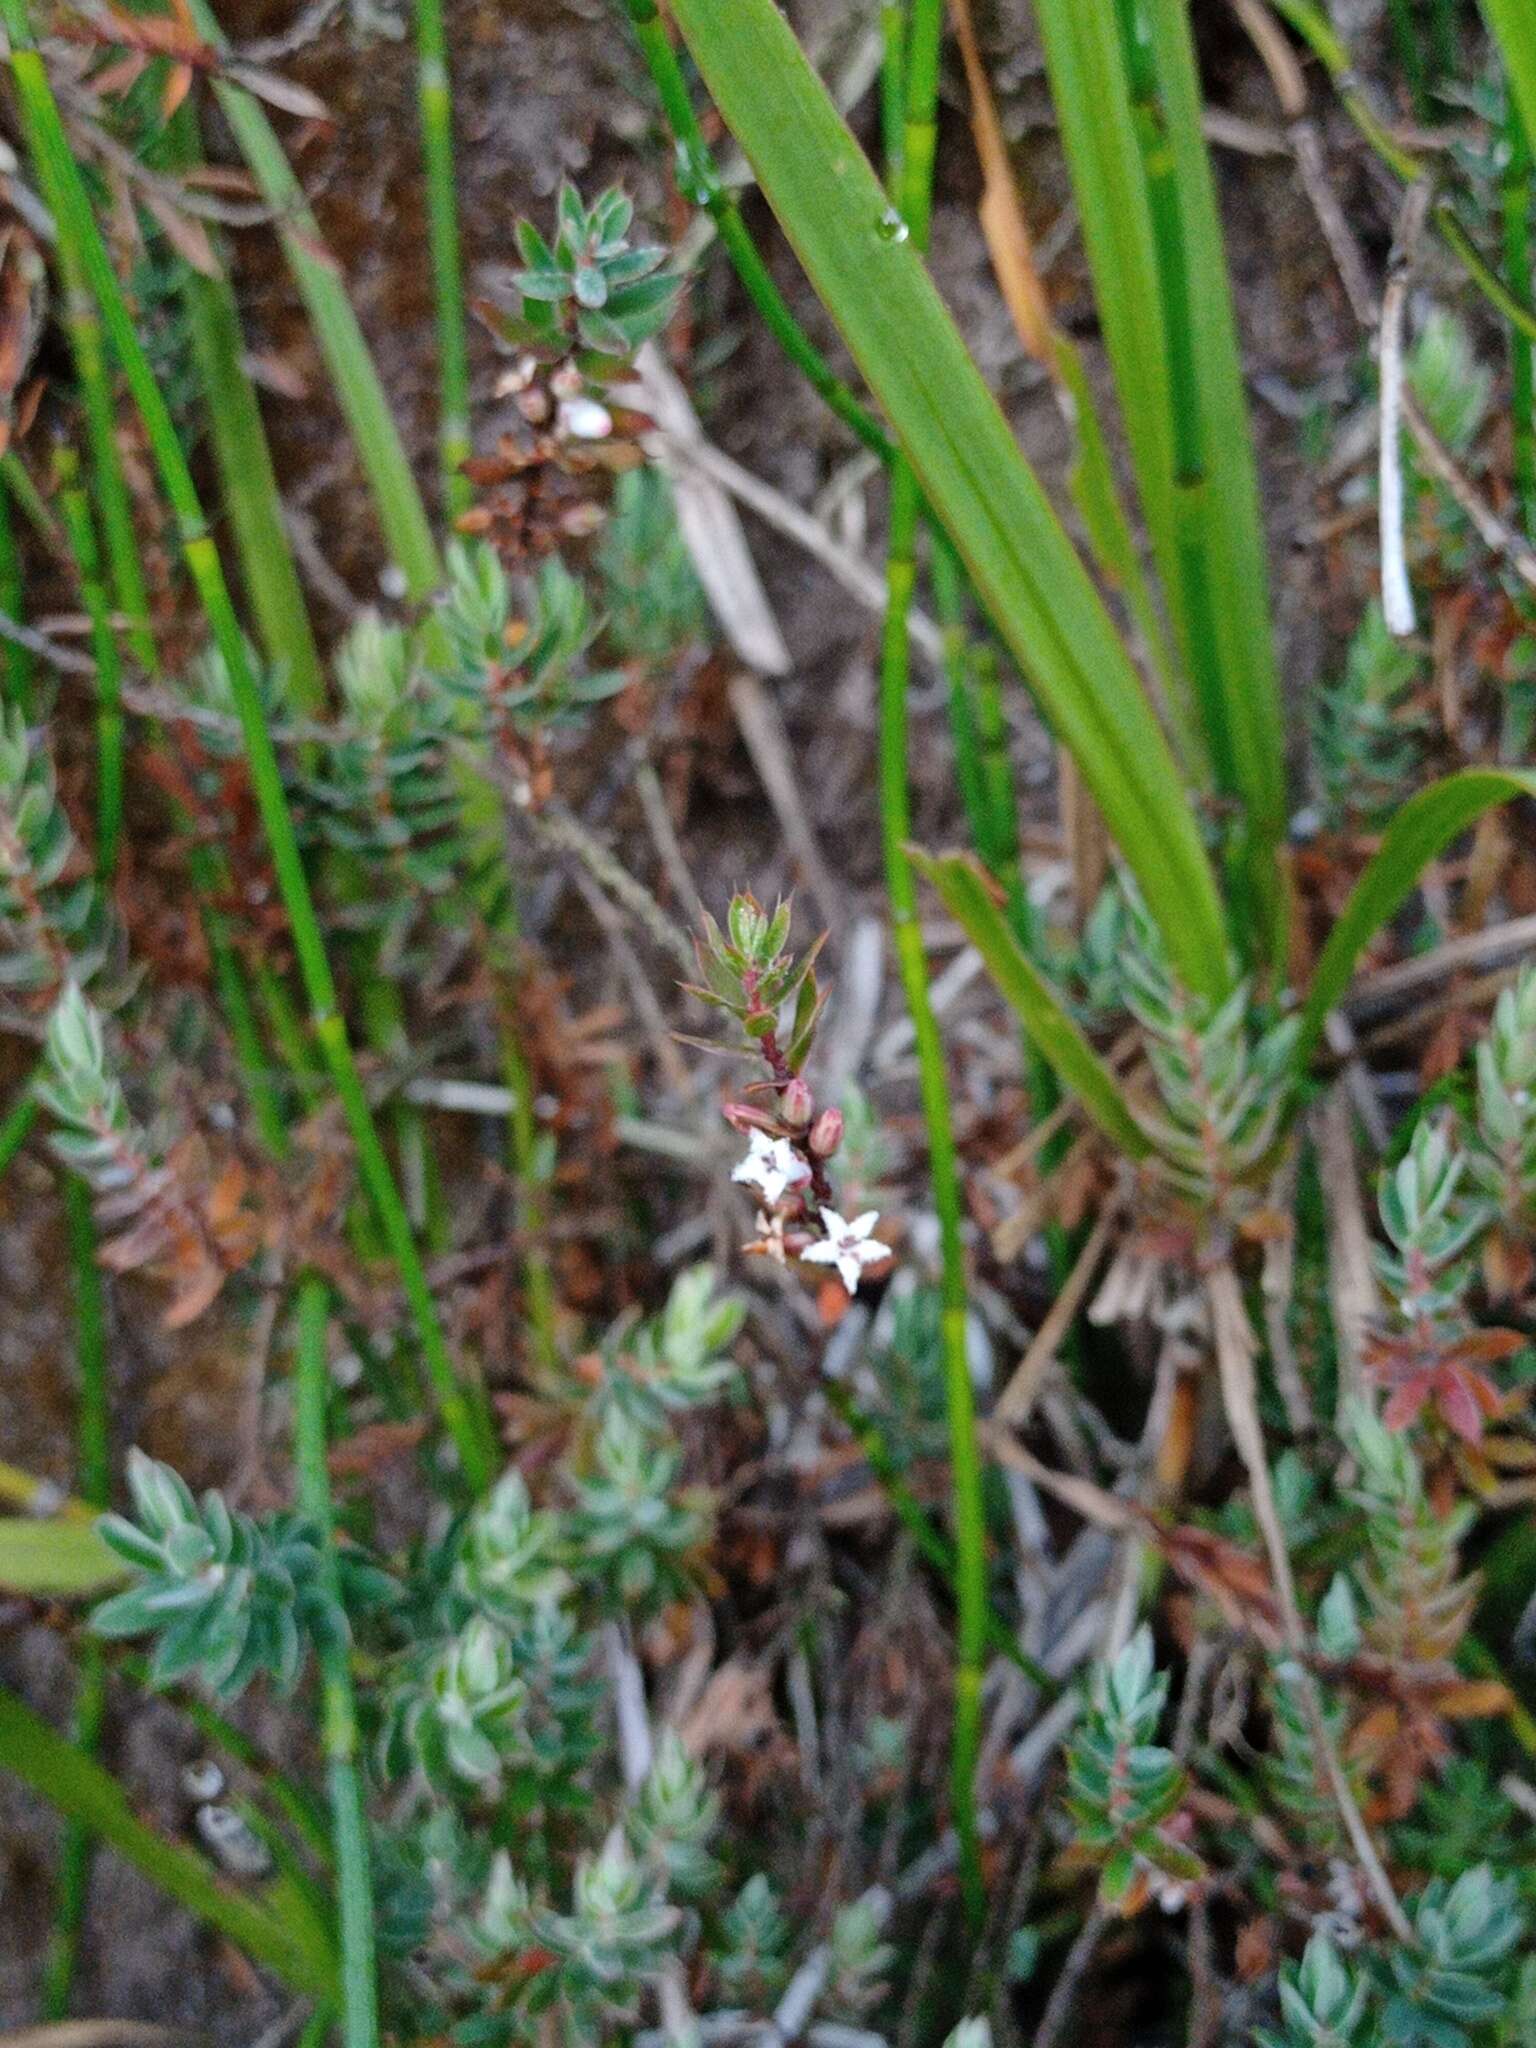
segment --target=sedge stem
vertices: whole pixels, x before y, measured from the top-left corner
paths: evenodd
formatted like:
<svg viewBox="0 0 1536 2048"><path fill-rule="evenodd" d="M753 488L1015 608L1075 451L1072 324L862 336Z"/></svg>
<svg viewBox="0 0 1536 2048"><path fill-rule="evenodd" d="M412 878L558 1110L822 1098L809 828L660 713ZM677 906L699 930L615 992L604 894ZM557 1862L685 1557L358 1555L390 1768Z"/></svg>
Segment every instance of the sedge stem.
<svg viewBox="0 0 1536 2048"><path fill-rule="evenodd" d="M345 2048L377 2048L379 2037L374 1898L365 1801L359 1758L361 1744L335 1545L335 1525L326 1453L326 1412L330 1383L326 1343L330 1304L325 1281L307 1274L299 1285L295 1369L295 1445L300 1509L321 1530L320 1587L336 1621L317 1644L322 1713L321 1738L326 1761L335 1856L341 1968L341 2024Z"/></svg>
<svg viewBox="0 0 1536 2048"><path fill-rule="evenodd" d="M27 0L0 0L0 11L11 43L10 62L32 154L63 245L70 245L142 417L187 564L228 674L242 731L260 818L290 926L317 1040L346 1117L363 1179L401 1279L416 1329L428 1381L472 1489L484 1491L495 1467L494 1441L486 1408L460 1382L448 1353L420 1251L378 1132L339 1006L339 996L309 886L264 706L194 479L95 220L29 20Z"/></svg>

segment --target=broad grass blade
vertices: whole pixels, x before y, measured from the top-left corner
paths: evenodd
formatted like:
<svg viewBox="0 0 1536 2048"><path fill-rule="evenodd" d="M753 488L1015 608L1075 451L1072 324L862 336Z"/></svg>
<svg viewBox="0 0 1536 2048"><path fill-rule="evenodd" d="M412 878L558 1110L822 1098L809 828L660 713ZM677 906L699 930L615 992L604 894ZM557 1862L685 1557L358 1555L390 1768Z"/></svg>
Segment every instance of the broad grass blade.
<svg viewBox="0 0 1536 2048"><path fill-rule="evenodd" d="M726 121L751 160L763 190L888 418L932 510L948 532L1002 638L1029 679L1048 720L1079 765L1187 983L1204 993L1225 990L1230 974L1220 901L1188 796L1132 662L1082 562L1018 447L871 168L772 0L675 0L675 18Z"/></svg>
<svg viewBox="0 0 1536 2048"><path fill-rule="evenodd" d="M912 858L981 955L998 988L1019 1017L1025 1031L1066 1088L1079 1099L1090 1118L1119 1147L1133 1158L1143 1156L1151 1147L1113 1073L1093 1049L1048 982L1021 949L993 897L992 888L969 857L961 855L934 857L914 851Z"/></svg>
<svg viewBox="0 0 1536 2048"><path fill-rule="evenodd" d="M1442 779L1409 799L1392 819L1379 849L1358 880L1320 955L1303 1014L1297 1057L1304 1061L1318 1044L1329 1012L1345 994L1361 951L1407 899L1427 865L1488 809L1522 796L1536 796L1536 770L1470 768Z"/></svg>

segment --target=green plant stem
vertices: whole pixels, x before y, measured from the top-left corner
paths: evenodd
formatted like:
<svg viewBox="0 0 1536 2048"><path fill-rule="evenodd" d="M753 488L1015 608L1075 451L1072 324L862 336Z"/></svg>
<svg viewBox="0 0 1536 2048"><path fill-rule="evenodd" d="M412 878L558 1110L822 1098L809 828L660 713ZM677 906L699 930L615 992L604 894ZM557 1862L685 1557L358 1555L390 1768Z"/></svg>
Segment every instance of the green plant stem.
<svg viewBox="0 0 1536 2048"><path fill-rule="evenodd" d="M314 1799L285 1775L279 1764L190 1687L171 1694L176 1707L208 1742L250 1771L260 1782L263 1792L288 1821L318 1863L325 1868L331 1861L331 1845L324 1817ZM166 1691L152 1680L147 1659L135 1654L121 1655L114 1667L117 1674L158 1699L166 1699Z"/></svg>
<svg viewBox="0 0 1536 2048"><path fill-rule="evenodd" d="M285 695L300 711L318 716L326 701L324 673L282 513L281 497L256 393L246 368L244 342L234 290L223 267L210 276L183 262L179 266L179 287L187 315L190 343L209 420L218 480L239 557L243 584L262 646L282 679ZM180 107L168 128L164 153L168 166L179 173L197 167L203 159L191 102Z"/></svg>
<svg viewBox="0 0 1536 2048"><path fill-rule="evenodd" d="M335 1526L326 1456L326 1409L330 1383L326 1349L329 1297L324 1279L309 1274L299 1283L295 1372L295 1444L300 1509L322 1529L321 1585L339 1625L318 1643L322 1714L321 1742L326 1756L336 1865L342 1989L342 2032L346 2048L375 2048L379 2038L373 1889L363 1785L359 1763L360 1739L335 1551Z"/></svg>
<svg viewBox="0 0 1536 2048"><path fill-rule="evenodd" d="M1269 0L1269 4L1287 20L1327 70L1346 112L1375 154L1406 185L1427 174L1423 160L1392 137L1364 95L1350 50L1314 0ZM1476 248L1449 202L1442 199L1430 209L1429 220L1482 294L1523 332L1536 340L1536 305L1512 292ZM1484 0L1485 9L1493 11L1497 0ZM1510 0L1510 4L1520 6L1523 0Z"/></svg>
<svg viewBox="0 0 1536 2048"><path fill-rule="evenodd" d="M24 624L24 593L20 551L12 515L12 494L0 477L0 611L15 624ZM0 671L6 703L28 713L31 705L34 665L30 651L7 638L0 653Z"/></svg>
<svg viewBox="0 0 1536 2048"><path fill-rule="evenodd" d="M104 522L114 610L129 622L129 649L151 679L160 676L158 652L147 622L147 599L127 484L117 440L114 404L99 316L79 250L71 236L62 235L58 248L70 311L70 327L87 420L96 504ZM187 860L199 898L217 987L258 1124L269 1144L285 1130L281 1107L271 1083L221 900L229 893L224 865L216 850L193 835ZM99 828L108 842L98 851L98 864L105 872L115 855L121 812L121 664L115 636L90 591L100 582L87 566L97 560L88 506L69 534L70 547L86 593L98 670L102 803ZM18 476L31 488L29 477L18 467L5 473L14 490ZM28 1118L17 1142L23 1141L32 1119Z"/></svg>
<svg viewBox="0 0 1536 2048"><path fill-rule="evenodd" d="M25 0L0 0L0 7L11 41L11 66L35 163L63 245L71 244L139 408L192 577L228 672L242 728L257 804L287 914L319 1047L342 1105L358 1156L359 1169L400 1275L441 1417L458 1449L467 1480L478 1493L488 1484L495 1464L489 1416L460 1383L448 1353L418 1246L381 1142L339 1007L339 998L301 856L264 707L198 494L166 403L155 381L74 162L44 65L32 38Z"/></svg>
<svg viewBox="0 0 1536 2048"><path fill-rule="evenodd" d="M59 552L62 544L56 523L46 502L38 490L20 457L13 448L0 458L0 478L23 516L45 546L55 553Z"/></svg>
<svg viewBox="0 0 1536 2048"><path fill-rule="evenodd" d="M60 235L57 253L63 288L65 325L70 337L86 421L94 493L105 536L117 606L127 621L127 642L135 659L149 675L157 672L157 658L149 621L149 604L132 506L118 449L116 419L101 320L79 252L67 235Z"/></svg>
<svg viewBox="0 0 1536 2048"><path fill-rule="evenodd" d="M906 108L905 43L907 29L906 0L882 0L879 17L882 52L880 79L881 149L886 180L893 190L899 189L902 173Z"/></svg>
<svg viewBox="0 0 1536 2048"><path fill-rule="evenodd" d="M725 185L695 115L686 79L654 0L625 0L629 18L676 144L679 184L685 196L707 212L749 298L784 353L838 418L869 448L888 462L894 444L874 416L836 374L791 311L755 243L733 192Z"/></svg>
<svg viewBox="0 0 1536 2048"><path fill-rule="evenodd" d="M295 2043L295 2048L323 2048L330 2033L333 2019L332 2008L323 2004L317 2006L310 2015Z"/></svg>
<svg viewBox="0 0 1536 2048"><path fill-rule="evenodd" d="M1266 821L1248 819L1245 806L1250 784L1235 753L1237 730L1229 701L1208 536L1211 511L1194 292L1177 161L1154 45L1141 0L1115 0L1133 119L1140 149L1156 259L1156 275L1166 353L1174 552L1191 675L1201 730L1219 794L1231 800L1240 820L1227 862L1239 913L1231 920L1237 933L1257 937L1283 894L1274 889L1267 843L1257 865L1250 865L1249 825L1266 839ZM1261 946L1246 948L1272 960L1281 957L1281 935L1272 932Z"/></svg>
<svg viewBox="0 0 1536 2048"><path fill-rule="evenodd" d="M1517 106L1511 103L1506 128L1506 161L1501 183L1504 265L1510 289L1522 302L1531 303L1533 278L1531 216L1536 183L1533 179L1532 144ZM1514 448L1514 478L1526 537L1536 542L1536 353L1531 336L1517 327L1511 332L1511 414Z"/></svg>
<svg viewBox="0 0 1536 2048"><path fill-rule="evenodd" d="M227 79L215 79L214 94L267 206L277 218L283 251L306 309L371 490L387 546L404 577L407 596L420 601L434 590L442 574L432 531L390 407L336 263L325 248L319 225L266 114L251 94ZM205 0L190 0L197 32L219 50L228 48L220 24Z"/></svg>
<svg viewBox="0 0 1536 2048"><path fill-rule="evenodd" d="M219 1931L298 1992L328 1997L334 1988L335 1967L324 1929L312 1924L293 1888L281 1885L243 1893L219 1879L194 1852L143 1823L134 1815L127 1795L107 1771L56 1733L14 1694L0 1686L0 1764L69 1818L80 1821L172 1898Z"/></svg>
<svg viewBox="0 0 1536 2048"><path fill-rule="evenodd" d="M98 699L98 787L96 821L96 876L103 887L111 884L121 837L124 786L121 673L90 505L80 485L78 459L66 448L57 457L59 507L90 623ZM110 1430L105 1299L89 1184L77 1174L67 1173L63 1185L73 1291L78 1390L76 1426L78 1492L84 1501L102 1512L110 1505ZM56 1920L44 1977L44 2015L61 2021L68 2013L87 1901L93 1848L91 1830L77 1817L67 1824L61 1852ZM103 1645L92 1637L80 1644L72 1739L80 1753L94 1759L99 1749L106 1705L106 1666Z"/></svg>
<svg viewBox="0 0 1536 2048"><path fill-rule="evenodd" d="M886 607L880 663L880 787L882 838L895 948L917 1048L921 1095L941 1244L941 1334L952 1475L957 1631L951 1792L967 1921L976 1932L986 1913L974 1784L981 1740L981 1689L987 1633L986 1552L982 1476L967 1344L967 1285L961 1225L961 1196L943 1048L931 1002L918 913L916 877L906 850L910 829L908 762L909 617L914 594L922 499L916 477L904 458L892 464ZM905 112L899 197L902 217L919 252L927 244L935 147L939 50L943 20L942 0L916 0L905 48Z"/></svg>
<svg viewBox="0 0 1536 2048"><path fill-rule="evenodd" d="M124 728L121 667L90 505L80 482L78 462L72 450L61 449L56 460L59 508L79 579L82 600L89 622L97 698L97 759L96 870L99 879L108 880L115 869L121 834L124 793Z"/></svg>
<svg viewBox="0 0 1536 2048"><path fill-rule="evenodd" d="M1430 118L1430 100L1427 75L1417 25L1414 19L1413 0L1389 0L1389 15L1394 47L1408 80L1416 116L1421 122Z"/></svg>
<svg viewBox="0 0 1536 2048"><path fill-rule="evenodd" d="M29 1078L0 1125L0 1177L4 1174L25 1143L36 1122L40 1109Z"/></svg>
<svg viewBox="0 0 1536 2048"><path fill-rule="evenodd" d="M468 358L452 130L452 85L442 0L417 0L415 15L418 70L418 96L425 168L429 238L433 275L439 359L439 436L445 509L453 517L468 508L472 492L461 467L471 452Z"/></svg>
<svg viewBox="0 0 1536 2048"><path fill-rule="evenodd" d="M919 1554L952 1588L956 1574L955 1551L935 1526L903 1476L902 1469L875 1420L857 1404L842 1383L828 1379L821 1382L827 1401L847 1428ZM1015 1634L989 1606L986 1619L987 1649L1007 1659L1050 1699L1064 1691L1064 1684L1020 1646Z"/></svg>
<svg viewBox="0 0 1536 2048"><path fill-rule="evenodd" d="M73 1284L78 1391L76 1430L79 1497L101 1511L109 1505L110 1481L105 1303L89 1187L72 1173L63 1182ZM92 1832L82 1819L67 1822L60 1854L55 1925L44 1972L42 2005L45 2021L63 2021L69 2009L87 1900L92 1852ZM102 1644L88 1637L79 1646L71 1742L81 1754L94 1758L99 1748L106 1704L106 1663Z"/></svg>
<svg viewBox="0 0 1536 2048"><path fill-rule="evenodd" d="M1518 108L1529 141L1536 148L1536 35L1526 0L1481 0L1482 13L1499 48L1514 104Z"/></svg>
<svg viewBox="0 0 1536 2048"><path fill-rule="evenodd" d="M506 1015L502 1020L500 1033L503 1074L513 1102L508 1131L510 1165L519 1196L518 1228L523 1242L524 1298L534 1358L547 1374L559 1366L559 1351L555 1323L555 1294L553 1277L542 1239L547 1221L545 1197L546 1172L534 1107L532 1077L514 1031L509 989Z"/></svg>

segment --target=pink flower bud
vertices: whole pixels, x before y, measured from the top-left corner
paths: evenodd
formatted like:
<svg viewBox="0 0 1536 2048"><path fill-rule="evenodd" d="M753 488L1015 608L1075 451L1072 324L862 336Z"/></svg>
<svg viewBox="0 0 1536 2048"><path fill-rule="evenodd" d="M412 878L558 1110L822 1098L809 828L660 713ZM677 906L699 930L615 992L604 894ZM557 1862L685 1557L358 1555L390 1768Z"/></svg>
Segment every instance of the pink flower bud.
<svg viewBox="0 0 1536 2048"><path fill-rule="evenodd" d="M809 1126L815 1111L814 1098L808 1085L798 1076L791 1079L781 1092L779 1104L781 1118L785 1126L792 1131L803 1131Z"/></svg>
<svg viewBox="0 0 1536 2048"><path fill-rule="evenodd" d="M779 1131L779 1120L775 1115L749 1104L734 1102L723 1105L722 1114L726 1122L741 1135L746 1135L755 1130L771 1136L777 1135Z"/></svg>
<svg viewBox="0 0 1536 2048"><path fill-rule="evenodd" d="M844 1120L841 1112L835 1108L828 1108L817 1117L808 1137L807 1146L812 1155L819 1159L830 1159L840 1147L844 1134Z"/></svg>

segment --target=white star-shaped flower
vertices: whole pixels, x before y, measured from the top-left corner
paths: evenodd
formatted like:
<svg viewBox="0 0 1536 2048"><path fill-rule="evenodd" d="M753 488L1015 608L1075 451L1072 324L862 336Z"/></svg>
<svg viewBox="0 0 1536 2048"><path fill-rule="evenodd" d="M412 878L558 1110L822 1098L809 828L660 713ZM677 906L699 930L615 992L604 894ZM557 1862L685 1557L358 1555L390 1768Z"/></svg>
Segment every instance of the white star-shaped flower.
<svg viewBox="0 0 1536 2048"><path fill-rule="evenodd" d="M784 1138L771 1139L762 1131L754 1129L749 1133L749 1154L732 1172L732 1181L757 1187L768 1206L776 1203L788 1189L803 1184L811 1178L810 1169Z"/></svg>
<svg viewBox="0 0 1536 2048"><path fill-rule="evenodd" d="M850 1222L834 1211L824 1208L821 1212L821 1222L827 1234L824 1240L810 1245L801 1255L805 1261L835 1266L850 1296L856 1293L863 1268L881 1262L892 1255L891 1248L870 1236L878 1220L878 1211L865 1212Z"/></svg>

